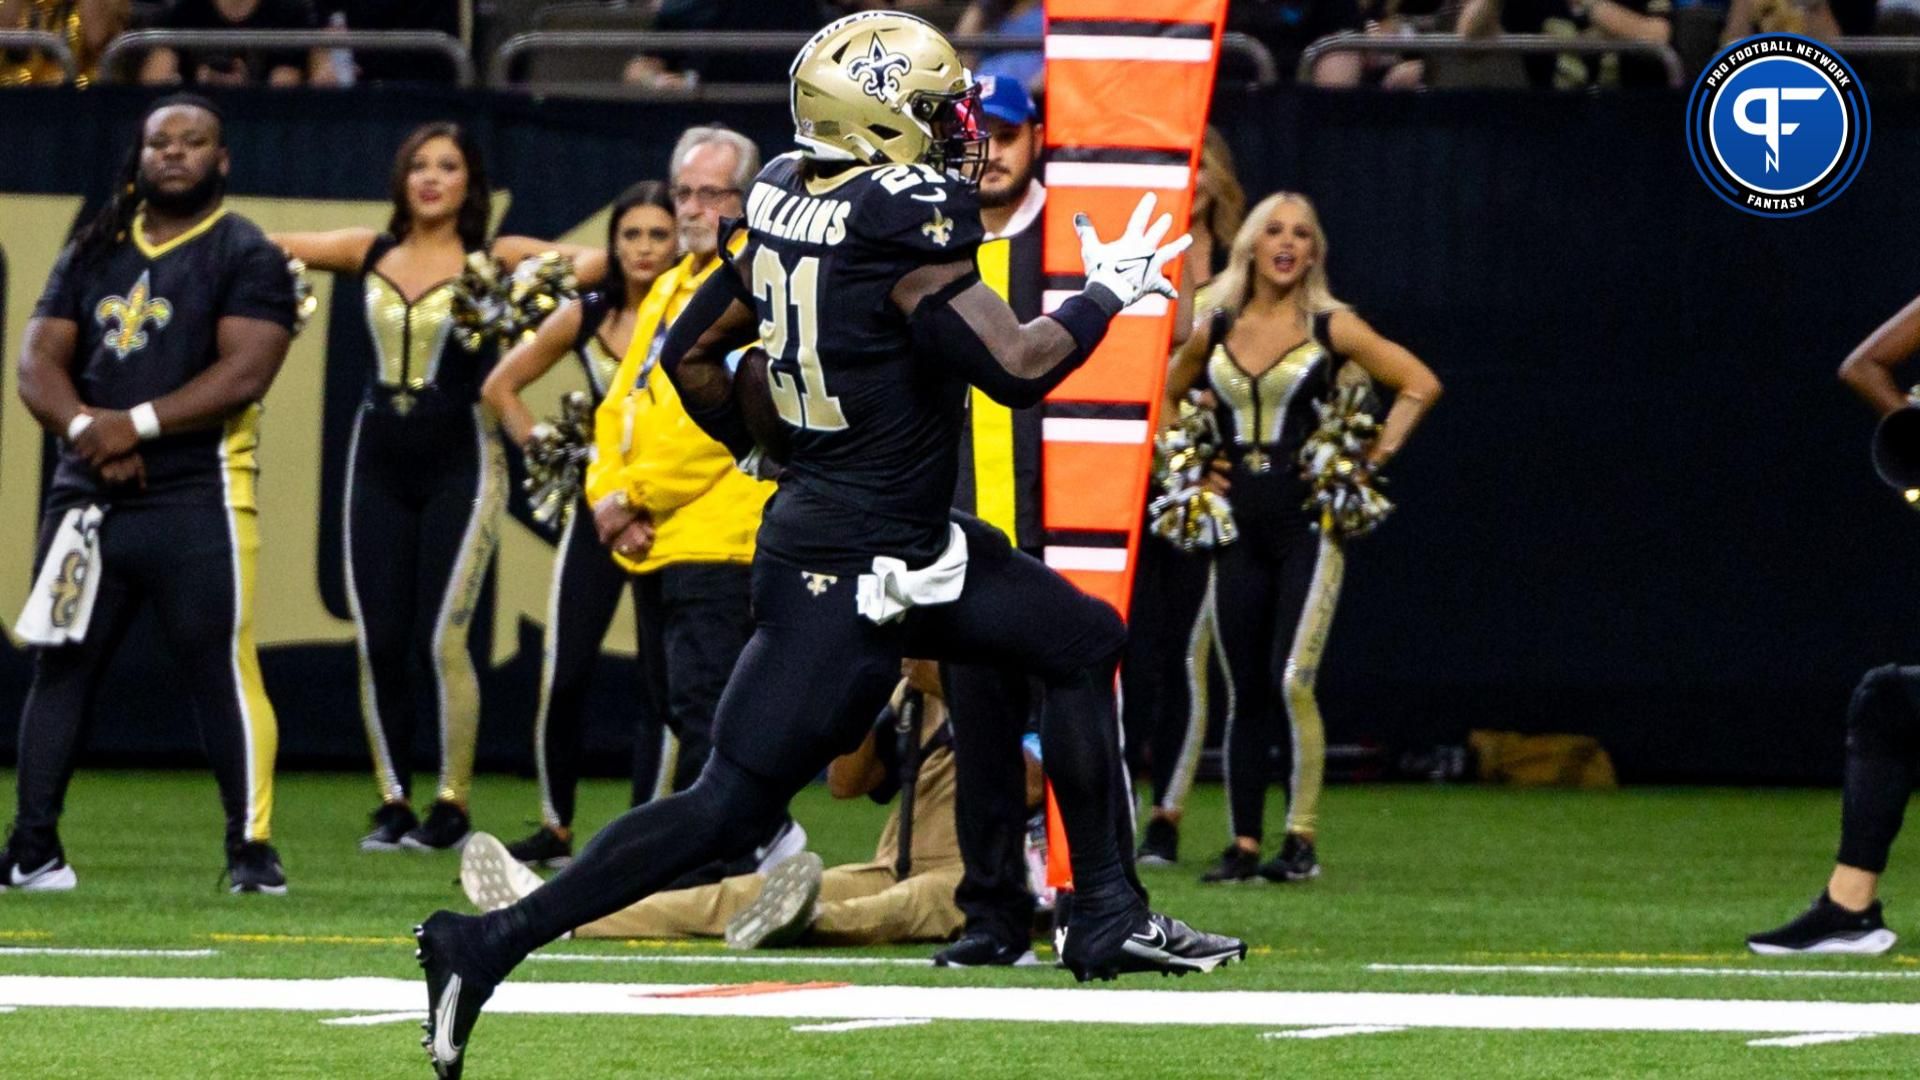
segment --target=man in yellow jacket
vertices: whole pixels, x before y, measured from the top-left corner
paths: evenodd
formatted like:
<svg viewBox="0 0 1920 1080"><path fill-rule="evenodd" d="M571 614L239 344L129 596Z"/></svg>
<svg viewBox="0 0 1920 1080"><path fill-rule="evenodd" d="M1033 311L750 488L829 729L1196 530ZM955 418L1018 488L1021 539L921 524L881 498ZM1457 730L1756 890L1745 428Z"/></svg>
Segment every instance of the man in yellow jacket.
<svg viewBox="0 0 1920 1080"><path fill-rule="evenodd" d="M741 192L758 170L758 155L750 141L724 128L693 128L683 135L672 156L672 190L685 258L657 279L640 305L631 344L595 418L595 456L586 473L586 492L598 534L622 568L636 575L643 671L656 710L680 741L673 788L681 791L695 780L710 751L713 716L721 692L753 629L750 607L750 566L763 505L774 487L740 472L728 452L691 422L671 382L654 368L666 329L699 287L723 262L717 241L719 219L741 215ZM805 835L787 838L769 857L777 859L800 849Z"/></svg>

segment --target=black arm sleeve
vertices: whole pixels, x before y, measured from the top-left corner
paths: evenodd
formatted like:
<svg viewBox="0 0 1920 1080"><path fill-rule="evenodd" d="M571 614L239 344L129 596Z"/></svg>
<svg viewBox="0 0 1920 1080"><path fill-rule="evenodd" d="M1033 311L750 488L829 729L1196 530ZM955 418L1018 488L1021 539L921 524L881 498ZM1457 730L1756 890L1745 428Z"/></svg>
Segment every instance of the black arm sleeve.
<svg viewBox="0 0 1920 1080"><path fill-rule="evenodd" d="M727 351L754 341L754 325L748 321L738 333L709 335L736 301L752 303L743 284L731 265L722 265L704 282L670 326L661 350L659 366L675 387L691 420L738 459L746 457L756 445L742 414L724 360Z"/></svg>
<svg viewBox="0 0 1920 1080"><path fill-rule="evenodd" d="M1012 374L996 356L995 344L1007 349L1016 343L988 343L971 322L953 307L952 299L980 281L979 275L970 273L928 295L913 311L910 321L916 351L924 355L938 355L958 368L963 379L1000 403L1016 409L1033 406L1087 361L1104 336L1118 305L1101 304L1103 290L1071 296L1047 317L1064 326L1073 343L1070 351L1045 373L1029 378Z"/></svg>

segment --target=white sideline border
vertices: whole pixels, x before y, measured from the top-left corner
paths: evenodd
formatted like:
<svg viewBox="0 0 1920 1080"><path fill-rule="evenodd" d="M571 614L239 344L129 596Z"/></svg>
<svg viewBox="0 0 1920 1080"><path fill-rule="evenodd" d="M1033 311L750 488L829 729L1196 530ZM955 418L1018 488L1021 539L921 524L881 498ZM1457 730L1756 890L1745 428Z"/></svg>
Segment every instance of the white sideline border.
<svg viewBox="0 0 1920 1080"><path fill-rule="evenodd" d="M509 983L501 987L487 1007L492 1013L744 1017L829 1021L891 1019L1023 1021L1090 1024L1297 1027L1383 1026L1488 1030L1724 1032L1789 1035L1813 1033L1920 1034L1920 1009L1911 1003L1580 997L1457 994L1240 991L1111 990L918 986L844 986L777 988L771 992L717 996L675 996L714 988L713 984ZM0 980L0 1006L299 1011L349 1013L418 1012L424 1000L420 981L372 977L312 980L3 976Z"/></svg>
<svg viewBox="0 0 1920 1080"><path fill-rule="evenodd" d="M1820 969L1701 967L1588 966L1582 965L1409 964L1373 963L1366 965L1366 971L1377 973L1580 975L1657 976L1798 979L1879 980L1905 980L1920 979L1920 971L1868 971Z"/></svg>

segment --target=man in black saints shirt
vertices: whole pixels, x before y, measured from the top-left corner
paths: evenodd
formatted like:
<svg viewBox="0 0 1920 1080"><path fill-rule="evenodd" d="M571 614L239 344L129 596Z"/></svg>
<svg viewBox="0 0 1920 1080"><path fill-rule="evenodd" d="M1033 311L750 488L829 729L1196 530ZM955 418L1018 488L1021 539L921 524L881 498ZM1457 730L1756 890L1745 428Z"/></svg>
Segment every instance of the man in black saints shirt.
<svg viewBox="0 0 1920 1080"><path fill-rule="evenodd" d="M227 816L226 856L233 892L284 893L287 883L269 837L277 727L260 675L252 621L259 537L254 496L259 403L285 359L295 309L286 260L255 225L221 206L228 161L219 115L205 100L183 95L158 102L146 115L139 140L106 208L80 231L56 264L27 328L18 389L30 412L62 445L43 515L38 574L20 632L36 644L33 684L20 721L17 811L7 847L0 854L0 884L29 891L71 889L76 879L56 834L64 798L99 682L137 607L151 603L176 667L188 682Z"/></svg>

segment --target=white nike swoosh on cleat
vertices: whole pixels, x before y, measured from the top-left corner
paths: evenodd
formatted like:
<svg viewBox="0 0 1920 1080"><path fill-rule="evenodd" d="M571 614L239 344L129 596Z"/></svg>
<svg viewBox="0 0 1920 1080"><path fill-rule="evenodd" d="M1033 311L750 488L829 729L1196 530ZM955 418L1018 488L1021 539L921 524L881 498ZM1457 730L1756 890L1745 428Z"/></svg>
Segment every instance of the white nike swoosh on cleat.
<svg viewBox="0 0 1920 1080"><path fill-rule="evenodd" d="M458 1007L458 999L462 984L461 976L451 975L443 991L435 1019L435 1028L432 1051L436 1060L443 1063L450 1063L458 1059L463 1048L452 1041L451 1031L454 1025Z"/></svg>

